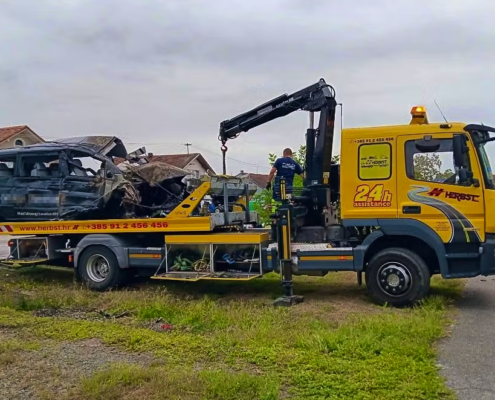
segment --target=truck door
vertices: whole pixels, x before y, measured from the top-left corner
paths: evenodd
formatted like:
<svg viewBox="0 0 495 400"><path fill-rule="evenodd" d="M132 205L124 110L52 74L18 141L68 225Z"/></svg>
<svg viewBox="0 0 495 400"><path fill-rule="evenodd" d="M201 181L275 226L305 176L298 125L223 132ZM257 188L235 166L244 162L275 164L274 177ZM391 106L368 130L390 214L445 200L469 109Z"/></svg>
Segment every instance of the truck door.
<svg viewBox="0 0 495 400"><path fill-rule="evenodd" d="M484 241L484 200L482 188L471 183L459 185L455 172L453 158L453 133L430 135L421 134L399 136L397 142L397 155L403 155L403 162L397 162L397 185L399 218L419 220L436 232L447 245L447 252L468 252L477 251L477 244ZM482 181L472 142L468 141L469 151L466 156L474 177Z"/></svg>

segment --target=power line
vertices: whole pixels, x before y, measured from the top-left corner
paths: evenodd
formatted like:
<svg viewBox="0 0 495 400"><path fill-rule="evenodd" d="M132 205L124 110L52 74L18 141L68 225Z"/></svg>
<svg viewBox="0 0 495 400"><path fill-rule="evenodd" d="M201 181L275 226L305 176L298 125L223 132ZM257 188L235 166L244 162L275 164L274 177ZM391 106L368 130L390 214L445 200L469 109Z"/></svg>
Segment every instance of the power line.
<svg viewBox="0 0 495 400"><path fill-rule="evenodd" d="M192 145L191 143L180 144L176 143L171 143L167 144L162 142L161 143L155 142L157 143L141 142L126 142L126 144L141 144L154 145L158 145L166 147L173 147L177 148L179 146L185 146L197 149L203 152L206 152L214 155L218 157L222 157L219 153L196 145ZM246 161L234 158L227 156L227 159L248 165L267 170L271 168L254 163L251 163Z"/></svg>
<svg viewBox="0 0 495 400"><path fill-rule="evenodd" d="M181 144L177 143L152 142L134 142L126 141L125 144L128 145L137 145L156 146L160 146L177 149L180 146L186 146L188 155L190 152L189 147L198 149L199 150L216 156L217 157L221 157L221 154L205 148L196 146L191 143L185 143ZM254 167L256 167L257 173L259 169L266 171L271 169L269 167L265 166L254 163L249 162L231 157L227 156L227 159L236 162ZM51 139L50 137L46 137L46 139ZM52 138L56 140L58 138Z"/></svg>
<svg viewBox="0 0 495 400"><path fill-rule="evenodd" d="M271 168L263 166L262 166L258 164L248 162L234 158L230 157L226 157L227 159L258 168L265 169L263 170L268 170ZM191 146L201 151L213 154L218 157L221 157L221 155L217 153L210 150L206 149L196 146Z"/></svg>

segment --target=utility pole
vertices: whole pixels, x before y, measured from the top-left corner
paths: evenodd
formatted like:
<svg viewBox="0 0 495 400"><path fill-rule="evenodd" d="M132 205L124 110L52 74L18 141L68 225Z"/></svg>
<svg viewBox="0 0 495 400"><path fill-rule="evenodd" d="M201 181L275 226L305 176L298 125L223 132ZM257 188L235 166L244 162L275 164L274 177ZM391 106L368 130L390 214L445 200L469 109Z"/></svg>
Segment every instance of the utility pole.
<svg viewBox="0 0 495 400"><path fill-rule="evenodd" d="M187 150L187 154L189 154L189 146L193 146L192 145L191 143L185 143L184 146L186 146Z"/></svg>

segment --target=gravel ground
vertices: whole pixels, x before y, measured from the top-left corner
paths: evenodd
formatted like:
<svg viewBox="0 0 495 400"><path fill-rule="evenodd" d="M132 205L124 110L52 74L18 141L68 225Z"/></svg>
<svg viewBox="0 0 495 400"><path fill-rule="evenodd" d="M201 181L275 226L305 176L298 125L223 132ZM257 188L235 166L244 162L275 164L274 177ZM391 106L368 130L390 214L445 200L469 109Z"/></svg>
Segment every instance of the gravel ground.
<svg viewBox="0 0 495 400"><path fill-rule="evenodd" d="M81 341L57 343L53 341L43 341L41 350L30 351L16 351L10 364L0 364L0 400L44 400L60 398L66 396L71 388L83 377L89 376L96 371L106 367L112 363L125 363L143 365L148 365L155 360L151 354L131 354L104 345L97 339L90 339ZM0 330L0 341L16 338L20 339L18 333L12 331Z"/></svg>
<svg viewBox="0 0 495 400"><path fill-rule="evenodd" d="M443 374L448 378L448 383L458 395L459 400L495 400L495 291L495 277L477 277L469 280L463 298L459 303L460 314L457 324L454 328L452 336L449 340L444 341L440 347L440 362L443 367Z"/></svg>

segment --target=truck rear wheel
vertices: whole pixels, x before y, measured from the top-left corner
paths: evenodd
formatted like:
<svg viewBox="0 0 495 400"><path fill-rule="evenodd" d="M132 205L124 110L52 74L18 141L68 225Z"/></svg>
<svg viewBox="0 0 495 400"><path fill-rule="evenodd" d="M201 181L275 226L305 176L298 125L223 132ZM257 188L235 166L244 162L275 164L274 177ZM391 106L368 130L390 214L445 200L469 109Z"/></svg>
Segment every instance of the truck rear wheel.
<svg viewBox="0 0 495 400"><path fill-rule="evenodd" d="M91 290L104 291L113 287L121 285L124 282L125 272L119 267L117 259L114 253L106 247L102 246L92 246L83 251L78 262L78 268L81 279Z"/></svg>
<svg viewBox="0 0 495 400"><path fill-rule="evenodd" d="M381 251L374 255L367 266L365 274L368 293L377 303L382 305L386 303L396 307L401 307L413 305L427 294L430 286L430 273L426 264L420 256L412 251L404 248L389 248Z"/></svg>

